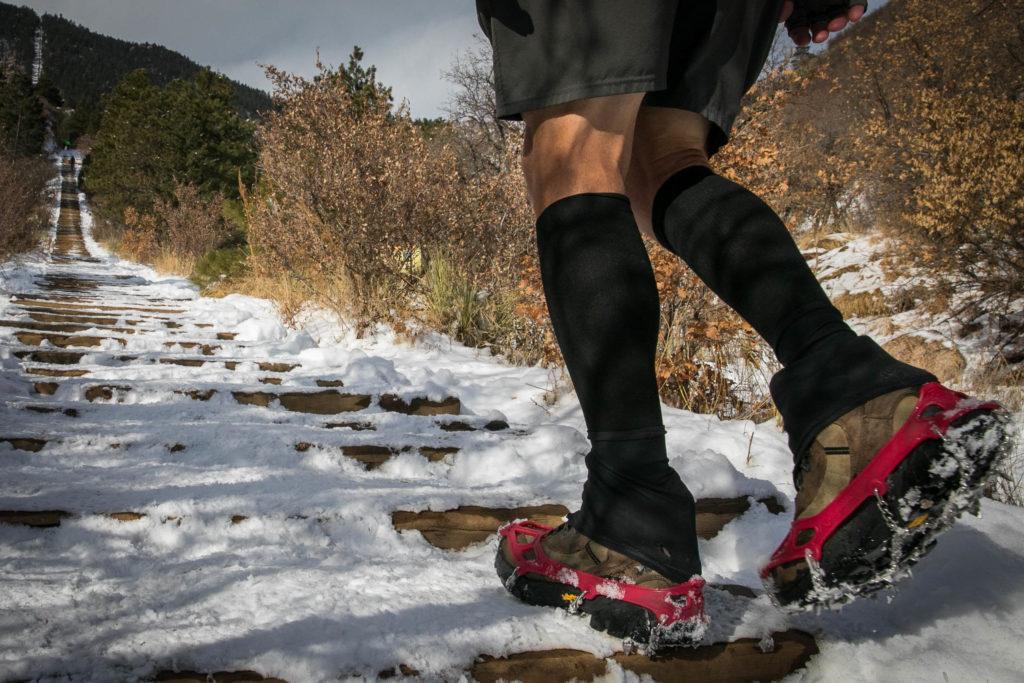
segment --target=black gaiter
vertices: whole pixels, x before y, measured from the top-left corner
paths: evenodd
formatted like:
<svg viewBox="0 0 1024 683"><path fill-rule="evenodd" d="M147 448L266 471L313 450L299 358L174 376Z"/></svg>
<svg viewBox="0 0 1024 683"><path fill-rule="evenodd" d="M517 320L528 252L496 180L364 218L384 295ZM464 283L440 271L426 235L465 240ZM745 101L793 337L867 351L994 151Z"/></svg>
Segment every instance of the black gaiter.
<svg viewBox="0 0 1024 683"><path fill-rule="evenodd" d="M655 197L652 214L654 231L662 245L682 258L693 271L768 342L784 367L772 380L770 390L784 421L791 448L798 457L809 447L815 436L833 420L873 398L893 390L922 384L934 379L929 373L897 361L867 337L858 337L828 299L783 222L768 205L750 191L702 166L692 166L676 173L664 183Z"/></svg>
<svg viewBox="0 0 1024 683"><path fill-rule="evenodd" d="M660 316L659 301L652 268L626 196L617 194L587 193L564 198L547 207L536 223L541 275L553 328L580 402L593 447L587 457L588 475L581 509L570 516L570 524L581 533L644 564L675 581L684 581L700 573L693 498L674 470L668 464L654 366Z"/></svg>

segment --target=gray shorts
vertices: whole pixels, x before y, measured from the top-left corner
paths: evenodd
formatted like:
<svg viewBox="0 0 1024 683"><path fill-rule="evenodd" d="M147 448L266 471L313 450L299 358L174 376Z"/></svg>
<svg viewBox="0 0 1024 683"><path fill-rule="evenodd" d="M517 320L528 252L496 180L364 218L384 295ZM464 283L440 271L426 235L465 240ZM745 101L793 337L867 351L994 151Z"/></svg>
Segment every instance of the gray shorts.
<svg viewBox="0 0 1024 683"><path fill-rule="evenodd" d="M645 91L644 105L683 109L701 114L712 123L708 141L709 155L726 142L743 96L757 78L771 48L783 0L476 0L479 23L493 46L498 115L507 119L520 119L522 113L578 99Z"/></svg>

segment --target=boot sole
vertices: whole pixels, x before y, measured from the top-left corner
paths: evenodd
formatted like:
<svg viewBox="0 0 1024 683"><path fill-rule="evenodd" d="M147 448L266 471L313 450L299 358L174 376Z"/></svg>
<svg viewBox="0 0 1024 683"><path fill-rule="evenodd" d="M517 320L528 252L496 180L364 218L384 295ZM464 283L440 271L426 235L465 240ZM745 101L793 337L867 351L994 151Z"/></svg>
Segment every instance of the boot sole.
<svg viewBox="0 0 1024 683"><path fill-rule="evenodd" d="M938 538L966 511L976 514L988 478L995 464L1008 449L1007 416L1000 411L980 410L965 415L953 422L942 439L932 439L918 445L887 477L888 493L867 500L824 542L820 564L809 558L777 567L765 581L766 588L780 606L792 609L831 608L891 586L933 548Z"/></svg>
<svg viewBox="0 0 1024 683"><path fill-rule="evenodd" d="M590 616L590 627L646 648L649 655L662 648L693 647L700 644L706 629L706 623L688 621L676 623L668 627L660 626L650 611L638 605L602 596L591 599L579 599L580 590L570 585L536 578L528 574L519 576L515 574L515 567L505 559L500 546L495 558L495 570L509 592L521 601L530 605L563 609L572 614L585 614Z"/></svg>

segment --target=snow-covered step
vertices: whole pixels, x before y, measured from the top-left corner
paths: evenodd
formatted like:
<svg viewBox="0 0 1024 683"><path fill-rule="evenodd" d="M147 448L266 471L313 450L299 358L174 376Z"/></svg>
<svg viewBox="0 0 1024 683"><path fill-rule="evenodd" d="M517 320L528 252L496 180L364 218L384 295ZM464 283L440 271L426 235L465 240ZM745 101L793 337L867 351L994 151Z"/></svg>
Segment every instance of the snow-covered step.
<svg viewBox="0 0 1024 683"><path fill-rule="evenodd" d="M85 376L89 374L89 371L85 369L61 369L37 367L29 367L24 370L25 374L61 378L72 378Z"/></svg>
<svg viewBox="0 0 1024 683"><path fill-rule="evenodd" d="M26 405L21 407L27 411L42 414L53 414L60 413L68 417L76 418L80 416L80 412L74 408L63 408L59 406L47 405Z"/></svg>
<svg viewBox="0 0 1024 683"><path fill-rule="evenodd" d="M71 365L78 364L85 355L85 352L54 351L38 350L37 351L20 349L11 354L20 359L42 364L65 365Z"/></svg>
<svg viewBox="0 0 1024 683"><path fill-rule="evenodd" d="M287 411L325 415L360 411L372 406L375 398L373 394L343 392L336 389L279 391L238 389L235 385L214 384L186 389L173 382L161 381L150 383L135 381L122 383L84 384L66 383L74 393L61 395L73 400L77 394L89 402L103 401L121 403L129 402L129 394L135 394L130 402L144 402L147 393L165 394L169 391L198 400L206 401L221 392L230 395L237 404L267 408L279 406ZM384 411L419 416L458 415L462 404L457 397L446 397L438 401L419 396L406 400L392 394L383 394L376 397L378 406ZM57 382L38 384L48 384L46 396L55 394L60 386Z"/></svg>
<svg viewBox="0 0 1024 683"><path fill-rule="evenodd" d="M314 449L324 452L339 451L344 456L358 462L368 471L374 470L401 454L414 451L414 446L390 446L371 444L359 444L335 446L320 446L307 442L297 442L294 447L297 452L304 453ZM421 446L415 449L419 455L423 457L429 462L440 462L460 451L460 447L444 445L442 446Z"/></svg>
<svg viewBox="0 0 1024 683"><path fill-rule="evenodd" d="M141 324L143 320L139 318L115 317L101 317L78 315L72 315L53 312L46 309L22 308L30 320L40 323L66 323L74 325L94 325L107 326L128 325L133 326Z"/></svg>
<svg viewBox="0 0 1024 683"><path fill-rule="evenodd" d="M6 319L0 321L0 327L22 330L69 335L90 330L106 330L119 334L130 335L139 331L134 328L129 328L81 323L72 323L52 321L45 321Z"/></svg>
<svg viewBox="0 0 1024 683"><path fill-rule="evenodd" d="M67 298L56 300L50 295L18 294L12 298L12 304L34 308L44 308L52 310L59 310L72 313L86 311L94 313L97 311L114 312L149 313L169 315L178 315L187 313L185 309L149 306L117 305L94 303L88 300L78 300Z"/></svg>
<svg viewBox="0 0 1024 683"><path fill-rule="evenodd" d="M283 679L271 677L265 677L257 672L248 670L240 671L217 671L206 673L191 671L160 671L150 680L156 683L289 683Z"/></svg>

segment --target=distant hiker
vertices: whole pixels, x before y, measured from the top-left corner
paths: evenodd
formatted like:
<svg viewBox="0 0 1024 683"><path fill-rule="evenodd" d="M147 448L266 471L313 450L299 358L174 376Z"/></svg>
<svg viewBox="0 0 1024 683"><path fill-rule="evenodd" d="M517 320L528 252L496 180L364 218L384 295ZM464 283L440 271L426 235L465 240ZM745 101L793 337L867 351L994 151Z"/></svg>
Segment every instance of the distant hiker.
<svg viewBox="0 0 1024 683"><path fill-rule="evenodd" d="M832 606L888 585L922 556L959 513L976 505L993 462L1004 446L1004 418L996 403L980 403L941 386L930 372L896 361L870 338L856 335L825 295L781 220L758 196L713 172L708 159L725 143L745 92L754 83L769 52L778 20L784 20L795 43L820 42L863 14L867 3L823 0L728 0L720 2L657 0L477 0L478 19L493 46L498 116L526 121L524 171L535 216L541 273L552 324L580 402L591 442L582 506L557 530L522 522L505 527L495 565L508 590L525 602L590 614L592 627L651 646L699 642L705 626L693 497L668 462L654 366L659 324L659 299L641 230L680 257L769 343L782 366L769 385L795 457L796 522L761 574L780 604L793 607Z"/></svg>

